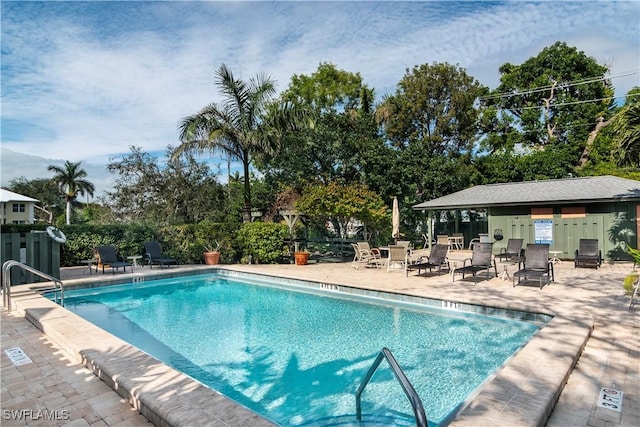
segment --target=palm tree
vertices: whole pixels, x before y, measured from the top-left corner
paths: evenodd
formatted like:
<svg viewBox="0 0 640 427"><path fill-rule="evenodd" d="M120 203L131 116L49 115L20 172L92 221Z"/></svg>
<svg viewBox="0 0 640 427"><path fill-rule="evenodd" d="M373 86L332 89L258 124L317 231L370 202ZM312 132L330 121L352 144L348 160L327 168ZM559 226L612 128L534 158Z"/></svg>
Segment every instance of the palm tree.
<svg viewBox="0 0 640 427"><path fill-rule="evenodd" d="M613 120L613 125L614 139L617 145L618 162L622 166L640 167L640 101L628 101L625 105Z"/></svg>
<svg viewBox="0 0 640 427"><path fill-rule="evenodd" d="M224 100L219 104L211 103L196 114L184 118L179 125L179 135L181 143L173 152L172 157L176 157L188 152L202 153L207 152L220 152L234 159L241 161L243 165L243 197L244 201L243 220L248 223L251 219L250 165L254 157L262 154L273 155L278 151L283 138L283 131L288 128L294 128L302 116L299 110L288 103L275 104L271 102L276 91L274 81L269 77L260 74L246 82L235 78L229 68L224 64L215 72L216 84Z"/></svg>
<svg viewBox="0 0 640 427"><path fill-rule="evenodd" d="M86 171L80 168L80 162L74 163L66 161L63 167L52 165L48 166L48 170L54 172L55 176L50 180L64 192L64 197L66 204L66 225L71 224L71 220L72 204L76 199L78 195L86 195L93 196L95 189L94 185L90 182L84 179L87 175Z"/></svg>

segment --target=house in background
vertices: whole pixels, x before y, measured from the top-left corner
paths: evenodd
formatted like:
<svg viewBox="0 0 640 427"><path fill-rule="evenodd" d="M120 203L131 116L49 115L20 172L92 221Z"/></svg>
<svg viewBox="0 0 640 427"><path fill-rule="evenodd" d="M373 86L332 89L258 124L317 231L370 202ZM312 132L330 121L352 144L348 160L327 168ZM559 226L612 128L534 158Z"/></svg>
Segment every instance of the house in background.
<svg viewBox="0 0 640 427"><path fill-rule="evenodd" d="M611 176L598 176L483 185L470 188L413 206L414 210L426 211L430 219L441 217L435 212L450 211L468 211L485 210L488 223L488 238L493 241L495 230L501 230L504 239L494 243L494 254L511 238L523 238L525 243L549 243L551 251L558 251L558 258L573 259L581 238L597 238L604 258L610 260L629 259L625 248L629 246L640 249L640 182ZM475 236L465 236L468 241Z"/></svg>
<svg viewBox="0 0 640 427"><path fill-rule="evenodd" d="M0 223L5 224L33 224L35 220L35 207L38 200L9 191L4 189L0 189Z"/></svg>

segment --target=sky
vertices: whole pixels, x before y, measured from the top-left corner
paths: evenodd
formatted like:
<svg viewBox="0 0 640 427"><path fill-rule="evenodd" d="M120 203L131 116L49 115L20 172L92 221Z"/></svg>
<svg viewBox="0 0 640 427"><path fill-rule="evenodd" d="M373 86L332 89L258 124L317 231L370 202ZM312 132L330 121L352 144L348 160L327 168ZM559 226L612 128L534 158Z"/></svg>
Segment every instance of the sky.
<svg viewBox="0 0 640 427"><path fill-rule="evenodd" d="M1 1L1 13L1 158L1 186L18 177L30 179L52 177L46 165L80 161L88 174L87 179L96 185L96 196L111 187L116 177L106 172L105 164L130 152L130 145L163 158L167 147L178 145L178 122L220 98L214 83L214 73L224 62L238 77L249 79L263 72L276 80L278 92L286 89L293 75L312 74L321 62L333 63L338 69L361 74L365 84L374 89L377 98L393 93L406 71L419 64L442 62L457 64L491 90L499 85L499 67L505 63L520 64L560 40L611 67L610 76L618 97L640 83L640 1L490 1L335 2L313 1L280 2L164 1L67 1Z"/></svg>

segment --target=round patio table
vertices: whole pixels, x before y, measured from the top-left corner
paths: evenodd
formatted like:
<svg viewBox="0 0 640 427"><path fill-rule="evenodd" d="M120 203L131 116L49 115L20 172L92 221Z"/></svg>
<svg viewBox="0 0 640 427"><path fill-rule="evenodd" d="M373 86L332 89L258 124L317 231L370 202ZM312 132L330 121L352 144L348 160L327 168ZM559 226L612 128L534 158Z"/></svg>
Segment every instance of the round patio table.
<svg viewBox="0 0 640 427"><path fill-rule="evenodd" d="M563 251L559 251L555 250L556 251L549 251L549 252L552 256L551 260L550 261L555 264L555 263L559 263L562 261L557 256L563 253Z"/></svg>
<svg viewBox="0 0 640 427"><path fill-rule="evenodd" d="M142 266L141 264L138 264L138 260L143 258L142 257L141 255L136 255L132 256L129 256L126 258L132 261L132 269L139 268L143 267Z"/></svg>

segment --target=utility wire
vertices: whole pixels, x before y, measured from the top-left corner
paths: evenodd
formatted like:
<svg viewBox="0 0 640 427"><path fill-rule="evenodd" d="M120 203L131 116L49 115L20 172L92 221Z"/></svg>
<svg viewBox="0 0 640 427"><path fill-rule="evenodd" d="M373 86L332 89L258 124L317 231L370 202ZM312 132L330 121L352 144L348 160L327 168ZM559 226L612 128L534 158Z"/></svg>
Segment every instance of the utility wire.
<svg viewBox="0 0 640 427"><path fill-rule="evenodd" d="M622 77L639 74L640 70L637 70L611 76L606 76L592 77L556 85L556 87L562 89L580 85L592 83ZM521 92L507 92L479 97L480 102L481 101L499 98L508 98L516 96L522 96L547 91L551 89L554 85L550 85L523 91Z"/></svg>
<svg viewBox="0 0 640 427"><path fill-rule="evenodd" d="M640 93L636 93L632 94L629 94L621 96L606 97L604 98L585 100L568 102L563 103L551 104L550 107L556 107L581 104L593 102L597 102L615 99L625 98L629 98L637 96L640 96ZM509 107L508 109L526 110L535 109L546 108L544 105L538 105L540 106L514 107Z"/></svg>

